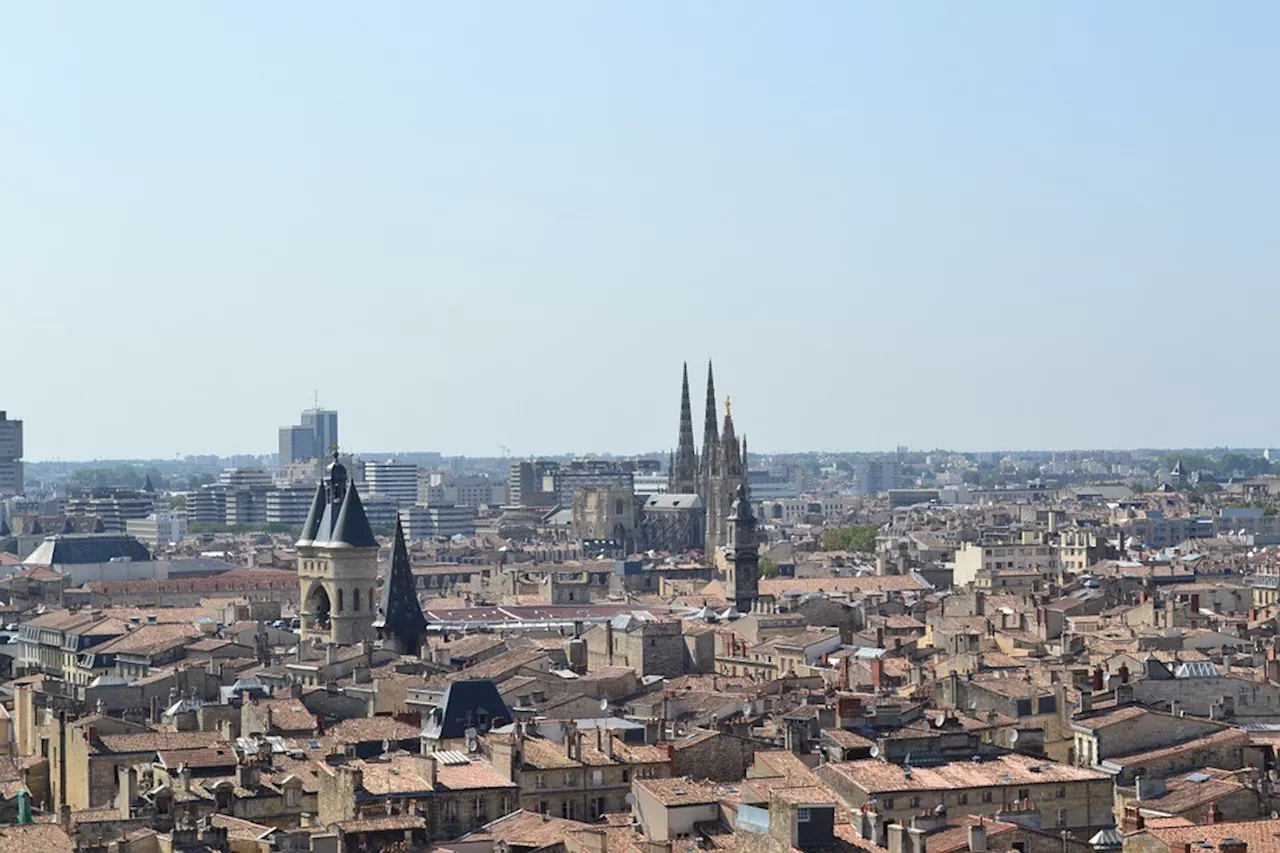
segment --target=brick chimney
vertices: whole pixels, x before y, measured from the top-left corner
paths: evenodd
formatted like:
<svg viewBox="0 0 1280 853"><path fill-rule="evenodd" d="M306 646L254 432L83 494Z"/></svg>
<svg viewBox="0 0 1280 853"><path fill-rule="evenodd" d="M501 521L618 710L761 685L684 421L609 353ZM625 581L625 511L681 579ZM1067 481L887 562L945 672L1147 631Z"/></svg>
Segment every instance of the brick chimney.
<svg viewBox="0 0 1280 853"><path fill-rule="evenodd" d="M1219 842L1218 849L1220 853L1247 853L1248 846L1246 842L1233 837L1229 837Z"/></svg>
<svg viewBox="0 0 1280 853"><path fill-rule="evenodd" d="M1216 801L1210 803L1209 807L1205 814L1203 822L1206 824L1215 824L1223 822L1223 815L1217 805Z"/></svg>
<svg viewBox="0 0 1280 853"><path fill-rule="evenodd" d="M1139 806L1131 805L1126 805L1124 809L1124 814L1122 824L1122 828L1124 832L1134 832L1143 830L1145 827L1145 818L1141 815Z"/></svg>
<svg viewBox="0 0 1280 853"><path fill-rule="evenodd" d="M870 664L871 676L871 680L873 691L878 693L882 688L884 665L883 660L877 658L872 660Z"/></svg>

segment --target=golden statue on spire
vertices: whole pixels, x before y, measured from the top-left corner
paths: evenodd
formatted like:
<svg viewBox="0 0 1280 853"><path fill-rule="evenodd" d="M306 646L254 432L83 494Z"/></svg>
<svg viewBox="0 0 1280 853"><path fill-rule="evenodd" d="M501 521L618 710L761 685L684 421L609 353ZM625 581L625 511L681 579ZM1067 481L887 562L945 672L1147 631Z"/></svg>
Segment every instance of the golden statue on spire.
<svg viewBox="0 0 1280 853"><path fill-rule="evenodd" d="M725 413L726 417L731 417L731 397L727 395L725 399Z"/></svg>

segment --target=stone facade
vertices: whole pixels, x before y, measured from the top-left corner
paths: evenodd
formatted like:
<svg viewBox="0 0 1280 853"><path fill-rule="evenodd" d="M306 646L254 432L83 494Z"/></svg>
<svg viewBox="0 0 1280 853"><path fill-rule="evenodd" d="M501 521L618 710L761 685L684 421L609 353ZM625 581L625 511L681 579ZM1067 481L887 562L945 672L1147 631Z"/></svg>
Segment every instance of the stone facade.
<svg viewBox="0 0 1280 853"><path fill-rule="evenodd" d="M733 782L744 778L753 760L754 750L751 741L721 733L700 731L683 738L678 738L672 743L673 763L673 775L724 782Z"/></svg>
<svg viewBox="0 0 1280 853"><path fill-rule="evenodd" d="M654 675L673 677L685 674L686 647L681 623L677 621L646 621L630 617L617 617L609 622L593 626L582 635L586 644L589 670L617 666L633 668L640 677Z"/></svg>
<svg viewBox="0 0 1280 853"><path fill-rule="evenodd" d="M580 540L613 541L628 551L635 542L639 524L639 513L633 491L628 488L597 486L577 489L573 494L572 509L573 538Z"/></svg>

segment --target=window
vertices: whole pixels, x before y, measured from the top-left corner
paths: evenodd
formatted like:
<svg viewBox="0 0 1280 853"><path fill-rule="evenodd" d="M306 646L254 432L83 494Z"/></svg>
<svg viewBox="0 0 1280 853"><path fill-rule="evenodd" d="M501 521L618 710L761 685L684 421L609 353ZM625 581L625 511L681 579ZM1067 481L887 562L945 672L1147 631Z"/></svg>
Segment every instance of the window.
<svg viewBox="0 0 1280 853"><path fill-rule="evenodd" d="M992 801L992 792L988 791L982 793L982 802L989 805Z"/></svg>
<svg viewBox="0 0 1280 853"><path fill-rule="evenodd" d="M344 608L344 591L340 588L338 591L338 612L343 612Z"/></svg>
<svg viewBox="0 0 1280 853"><path fill-rule="evenodd" d="M1065 798L1066 794L1066 789L1063 787L1059 787L1055 793L1055 798L1061 799Z"/></svg>
<svg viewBox="0 0 1280 853"><path fill-rule="evenodd" d="M1065 809L1058 809L1056 817L1056 825L1062 827L1067 826L1067 813Z"/></svg>
<svg viewBox="0 0 1280 853"><path fill-rule="evenodd" d="M486 811L486 803L484 798L480 796L475 796L472 803L473 809L473 814L478 818L484 818Z"/></svg>
<svg viewBox="0 0 1280 853"><path fill-rule="evenodd" d="M295 808L300 806L302 801L302 792L301 788L291 787L285 789L285 803L287 807Z"/></svg>
<svg viewBox="0 0 1280 853"><path fill-rule="evenodd" d="M884 806L886 810L892 810L894 807L894 798L884 798Z"/></svg>
<svg viewBox="0 0 1280 853"><path fill-rule="evenodd" d="M808 823L811 819L810 808L797 808L797 823Z"/></svg>
<svg viewBox="0 0 1280 853"><path fill-rule="evenodd" d="M535 787L538 789L546 789L546 780L544 774L539 774L536 776Z"/></svg>
<svg viewBox="0 0 1280 853"><path fill-rule="evenodd" d="M592 771L592 777L591 784L594 786L599 787L604 784L603 771L599 770Z"/></svg>
<svg viewBox="0 0 1280 853"><path fill-rule="evenodd" d="M1021 800L1025 800L1029 799L1029 789L1019 789L1018 794L1018 798Z"/></svg>
<svg viewBox="0 0 1280 853"><path fill-rule="evenodd" d="M447 800L444 804L444 812L445 820L457 820L457 800Z"/></svg>
<svg viewBox="0 0 1280 853"><path fill-rule="evenodd" d="M360 611L360 591L357 587L353 592L353 611Z"/></svg>
<svg viewBox="0 0 1280 853"><path fill-rule="evenodd" d="M630 770L623 769L621 775L621 779L623 783L630 783Z"/></svg>
<svg viewBox="0 0 1280 853"><path fill-rule="evenodd" d="M539 812L543 814L548 814L549 812L548 802L545 800L541 800L539 803Z"/></svg>
<svg viewBox="0 0 1280 853"><path fill-rule="evenodd" d="M914 797L909 798L909 808L919 808L921 803L920 797L916 797L912 796Z"/></svg>
<svg viewBox="0 0 1280 853"><path fill-rule="evenodd" d="M574 774L570 772L566 772L564 776L564 783L565 787L573 787L575 783Z"/></svg>
<svg viewBox="0 0 1280 853"><path fill-rule="evenodd" d="M958 795L958 804L963 805L968 805L968 796L967 792L963 792Z"/></svg>

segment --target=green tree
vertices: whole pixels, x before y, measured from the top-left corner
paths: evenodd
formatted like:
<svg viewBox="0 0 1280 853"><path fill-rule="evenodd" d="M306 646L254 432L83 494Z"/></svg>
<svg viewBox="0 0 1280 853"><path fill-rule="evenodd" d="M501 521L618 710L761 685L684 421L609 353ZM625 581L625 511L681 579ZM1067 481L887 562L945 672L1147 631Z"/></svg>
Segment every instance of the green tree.
<svg viewBox="0 0 1280 853"><path fill-rule="evenodd" d="M778 564L773 560L766 556L762 556L759 562L760 578L773 578L778 576L779 572Z"/></svg>
<svg viewBox="0 0 1280 853"><path fill-rule="evenodd" d="M184 494L180 494L172 497L169 502L169 508L172 510L185 509L187 501L187 496Z"/></svg>
<svg viewBox="0 0 1280 853"><path fill-rule="evenodd" d="M875 525L850 525L824 530L821 537L821 546L823 550L842 550L847 551L870 552L874 551L878 529Z"/></svg>

